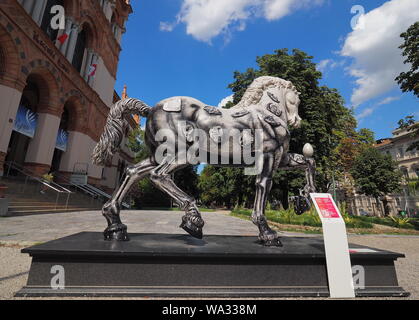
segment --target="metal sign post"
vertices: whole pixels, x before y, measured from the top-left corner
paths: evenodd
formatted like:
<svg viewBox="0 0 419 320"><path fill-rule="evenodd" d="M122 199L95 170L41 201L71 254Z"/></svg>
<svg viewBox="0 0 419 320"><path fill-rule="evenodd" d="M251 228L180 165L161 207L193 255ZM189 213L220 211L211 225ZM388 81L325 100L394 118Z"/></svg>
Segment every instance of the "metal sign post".
<svg viewBox="0 0 419 320"><path fill-rule="evenodd" d="M333 298L354 298L355 294L352 273L352 268L350 259L346 229L345 223L335 203L331 194L310 194L311 198L322 221L326 260L328 276L330 295Z"/></svg>

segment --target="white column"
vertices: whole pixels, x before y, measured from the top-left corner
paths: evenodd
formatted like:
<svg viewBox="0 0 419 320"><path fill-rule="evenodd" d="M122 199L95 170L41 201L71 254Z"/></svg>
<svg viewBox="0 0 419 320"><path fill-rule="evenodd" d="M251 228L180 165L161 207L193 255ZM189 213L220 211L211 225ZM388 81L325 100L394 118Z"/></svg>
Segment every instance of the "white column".
<svg viewBox="0 0 419 320"><path fill-rule="evenodd" d="M63 35L65 31L65 33L70 37L62 44L58 41L57 44L57 46L63 55L66 56L66 52L69 44L72 31L73 22L71 18L66 18L65 29L66 30L60 30L58 34L57 38Z"/></svg>
<svg viewBox="0 0 419 320"><path fill-rule="evenodd" d="M112 17L113 11L116 5L114 1L105 0L104 12L106 17L110 22Z"/></svg>
<svg viewBox="0 0 419 320"><path fill-rule="evenodd" d="M96 74L98 73L99 63L98 65L99 58L97 54L95 53L93 53L91 63L90 65L96 64L97 65ZM88 83L92 88L94 83L94 78L96 77L88 77Z"/></svg>
<svg viewBox="0 0 419 320"><path fill-rule="evenodd" d="M35 4L35 0L23 0L23 4L22 2L24 8L27 13L31 15L33 10L33 8Z"/></svg>
<svg viewBox="0 0 419 320"><path fill-rule="evenodd" d="M38 122L37 127L34 138L31 141L29 145L25 161L27 163L31 163L51 165L52 160L56 144L57 135L60 123L60 118L56 116L44 113L40 113L42 114L38 114Z"/></svg>
<svg viewBox="0 0 419 320"><path fill-rule="evenodd" d="M79 31L79 26L75 24L72 25L70 37L67 41L68 41L67 49L65 55L70 62L72 62L73 57L75 49L77 42L78 35Z"/></svg>
<svg viewBox="0 0 419 320"><path fill-rule="evenodd" d="M82 72L82 76L87 82L88 80L88 76L90 69L91 63L92 65L92 60L94 53L92 49L87 49L87 54L85 63L85 67Z"/></svg>
<svg viewBox="0 0 419 320"><path fill-rule="evenodd" d="M35 22L39 25L41 25L43 16L44 16L45 11L47 2L47 0L37 0L35 3L35 7L34 5L32 16Z"/></svg>

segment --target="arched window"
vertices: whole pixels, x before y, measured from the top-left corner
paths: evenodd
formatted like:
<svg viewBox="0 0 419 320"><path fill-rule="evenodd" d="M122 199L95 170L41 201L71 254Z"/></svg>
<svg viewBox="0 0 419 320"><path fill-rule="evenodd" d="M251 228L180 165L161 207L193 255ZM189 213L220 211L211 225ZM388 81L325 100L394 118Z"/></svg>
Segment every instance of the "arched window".
<svg viewBox="0 0 419 320"><path fill-rule="evenodd" d="M65 104L63 113L62 115L60 124L59 128L65 131L68 131L70 118L69 111L67 105L66 106Z"/></svg>
<svg viewBox="0 0 419 320"><path fill-rule="evenodd" d="M34 112L37 112L38 106L40 99L40 92L39 88L34 79L30 79L32 78L30 76L27 81L27 84L22 93L21 105Z"/></svg>
<svg viewBox="0 0 419 320"><path fill-rule="evenodd" d="M75 68L76 70L80 72L83 64L83 60L87 42L87 38L86 31L83 29L79 34L78 36L74 54L73 57L72 64Z"/></svg>
<svg viewBox="0 0 419 320"><path fill-rule="evenodd" d="M56 15L51 13L51 10L53 6L59 5L64 7L64 1L62 0L48 0L46 6L42 20L41 24L41 28L47 35L52 41L55 41L57 37L59 29L53 29L51 25L52 18Z"/></svg>

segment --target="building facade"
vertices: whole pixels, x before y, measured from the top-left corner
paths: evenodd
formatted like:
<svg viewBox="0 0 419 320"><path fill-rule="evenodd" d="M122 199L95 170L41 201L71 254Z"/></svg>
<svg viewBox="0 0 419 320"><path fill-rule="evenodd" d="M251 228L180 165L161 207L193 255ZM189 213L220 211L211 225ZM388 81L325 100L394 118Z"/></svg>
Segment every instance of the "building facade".
<svg viewBox="0 0 419 320"><path fill-rule="evenodd" d="M0 175L3 171L5 162L13 162L37 174L56 172L69 175L82 172L87 174L89 183L113 189L121 173L121 163L131 163L133 155L125 148L115 156L111 166L104 168L93 165L90 159L92 151L100 137L110 108L115 99L114 89L121 46L121 38L125 30L125 24L132 10L128 0L4 0L0 4Z"/></svg>
<svg viewBox="0 0 419 320"><path fill-rule="evenodd" d="M397 129L392 132L392 138L383 139L379 140L375 146L381 153L390 155L397 163L404 176L404 184L402 193L388 195L380 199L378 203L375 199L359 194L355 194L348 199L346 199L350 212L357 215L364 214L379 216L390 215L396 215L402 211L406 212L411 216L417 216L419 213L419 193L415 190L410 190L406 185L410 181L419 179L419 150L406 151L411 144L419 139L412 137L411 132L406 129Z"/></svg>
<svg viewBox="0 0 419 320"><path fill-rule="evenodd" d="M419 179L419 150L407 151L408 147L414 142L418 141L419 138L414 138L408 130L409 129L397 129L392 132L393 138L383 139L377 142L376 148L382 153L391 155L394 160L398 162L400 168L406 179Z"/></svg>

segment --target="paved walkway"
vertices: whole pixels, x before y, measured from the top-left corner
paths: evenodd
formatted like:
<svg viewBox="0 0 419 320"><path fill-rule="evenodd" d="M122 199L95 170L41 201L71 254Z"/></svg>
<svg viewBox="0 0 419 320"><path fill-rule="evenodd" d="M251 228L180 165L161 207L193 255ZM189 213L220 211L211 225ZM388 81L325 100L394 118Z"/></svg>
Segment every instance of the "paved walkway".
<svg viewBox="0 0 419 320"><path fill-rule="evenodd" d="M106 227L106 221L99 211L92 211L90 212L60 213L0 218L0 241L29 241L36 242L52 240L83 231L95 231L102 232ZM122 211L121 218L124 224L128 226L128 233L186 233L179 226L184 213L176 211ZM236 235L250 235L257 236L258 232L258 228L248 221L225 215L212 212L204 212L202 215L206 223L203 234L221 235L225 234Z"/></svg>
<svg viewBox="0 0 419 320"><path fill-rule="evenodd" d="M93 212L85 212L39 215L0 218L0 299L11 299L15 293L26 284L30 263L30 257L20 253L20 249L37 242L43 242L59 238L83 231L97 231L102 232L106 225L105 220L98 211ZM419 267L419 236L387 236L375 235L367 236L349 235L349 242L407 254L405 259L399 259L396 263L396 267L400 285L413 294L409 299L419 299L419 278L417 274ZM151 233L186 233L178 227L183 213L171 211L123 211L122 218L130 233L144 232ZM258 236L257 228L249 221L214 212L202 213L206 223L204 233L216 235L241 235ZM284 233L284 236L296 235L291 233Z"/></svg>

